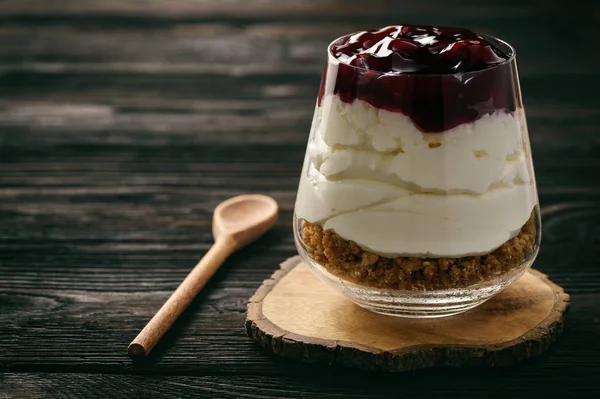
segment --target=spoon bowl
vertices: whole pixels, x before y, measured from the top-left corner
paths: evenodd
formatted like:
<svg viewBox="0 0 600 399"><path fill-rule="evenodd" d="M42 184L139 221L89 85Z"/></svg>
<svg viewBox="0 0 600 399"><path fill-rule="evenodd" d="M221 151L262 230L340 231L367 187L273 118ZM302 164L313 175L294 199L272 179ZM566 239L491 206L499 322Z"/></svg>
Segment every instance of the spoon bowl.
<svg viewBox="0 0 600 399"><path fill-rule="evenodd" d="M249 194L231 198L218 205L215 209L213 217L213 235L216 241L225 238L231 241L232 249L237 250L250 243L258 238L273 226L277 219L278 211L278 204L274 199L268 196L255 194Z"/></svg>

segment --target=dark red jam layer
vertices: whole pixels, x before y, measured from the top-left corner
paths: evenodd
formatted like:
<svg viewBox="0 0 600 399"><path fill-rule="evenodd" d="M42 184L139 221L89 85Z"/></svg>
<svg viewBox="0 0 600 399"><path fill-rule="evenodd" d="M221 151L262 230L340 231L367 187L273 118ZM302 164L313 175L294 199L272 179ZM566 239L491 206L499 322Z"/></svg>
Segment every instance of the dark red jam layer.
<svg viewBox="0 0 600 399"><path fill-rule="evenodd" d="M463 28L422 26L392 26L377 30L365 31L346 36L333 43L329 48L330 54L340 61L333 93L338 95L342 101L350 103L359 98L376 107L403 114L411 118L422 131L432 133L442 132L464 123L472 122L484 115L498 111L513 112L519 104L520 99L513 62L509 62L511 55L477 34ZM319 96L319 105L324 93L327 66L321 84Z"/></svg>

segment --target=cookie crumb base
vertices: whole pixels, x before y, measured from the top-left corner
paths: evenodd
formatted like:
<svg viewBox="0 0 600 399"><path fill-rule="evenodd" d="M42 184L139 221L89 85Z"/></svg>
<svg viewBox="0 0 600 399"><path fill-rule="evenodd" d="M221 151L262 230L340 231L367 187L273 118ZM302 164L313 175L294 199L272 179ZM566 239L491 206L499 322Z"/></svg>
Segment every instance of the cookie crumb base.
<svg viewBox="0 0 600 399"><path fill-rule="evenodd" d="M311 257L333 275L356 284L384 289L403 290L433 290L462 288L494 279L520 266L533 249L536 238L535 216L533 212L529 219L517 235L492 252L486 255L455 258L427 258L405 257L388 258L364 250L354 242L344 239L331 230L324 230L322 226L305 221L302 224L302 238L304 246Z"/></svg>

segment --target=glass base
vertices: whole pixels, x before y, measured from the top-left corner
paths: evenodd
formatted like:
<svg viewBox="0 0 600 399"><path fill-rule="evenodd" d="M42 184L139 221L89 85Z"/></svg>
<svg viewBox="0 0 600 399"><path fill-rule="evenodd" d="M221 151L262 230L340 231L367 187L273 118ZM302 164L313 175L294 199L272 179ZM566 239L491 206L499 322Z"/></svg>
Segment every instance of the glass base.
<svg viewBox="0 0 600 399"><path fill-rule="evenodd" d="M303 260L317 277L337 290L341 291L351 300L358 305L366 309L377 313L391 316L411 318L433 318L451 316L467 311L485 302L501 291L524 274L533 261L526 262L513 270L486 282L463 288L427 291L392 290L380 289L375 287L361 286L347 281L333 275L320 265L301 253Z"/></svg>
<svg viewBox="0 0 600 399"><path fill-rule="evenodd" d="M391 316L411 318L433 318L451 316L467 311L480 305L494 296L518 279L531 267L538 253L541 237L541 230L539 208L535 207L535 219L536 239L531 251L522 262L511 269L488 280L465 287L440 289L423 290L387 289L357 284L341 278L331 273L313 259L301 239L301 231L302 221L294 215L294 238L297 250L302 259L316 276L336 290L340 291L353 302L366 309L377 313Z"/></svg>

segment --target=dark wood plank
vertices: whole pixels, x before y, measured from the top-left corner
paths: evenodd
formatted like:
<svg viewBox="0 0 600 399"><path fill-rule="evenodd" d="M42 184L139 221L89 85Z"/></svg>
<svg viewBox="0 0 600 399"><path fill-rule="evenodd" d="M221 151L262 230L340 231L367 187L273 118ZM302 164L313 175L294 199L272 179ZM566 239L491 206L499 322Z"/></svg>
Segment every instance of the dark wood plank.
<svg viewBox="0 0 600 399"><path fill-rule="evenodd" d="M354 372L349 370L335 371L314 367L301 375L261 376L229 375L205 376L146 376L134 375L128 376L104 374L53 374L11 373L0 375L0 382L6 387L0 397L13 398L27 397L31 399L44 398L104 397L123 398L139 397L172 398L200 397L205 398L363 398L382 398L411 396L422 398L482 398L531 398L534 391L537 397L564 399L567 386L569 398L591 398L596 396L595 373L589 369L577 369L567 374L557 370L551 373L540 373L532 363L531 367L489 372L473 371L468 373L452 372L417 372L401 375L378 375Z"/></svg>
<svg viewBox="0 0 600 399"><path fill-rule="evenodd" d="M214 15L232 17L240 15L247 16L275 15L281 18L299 15L304 18L311 16L338 16L342 18L377 15L402 11L423 17L430 13L435 15L437 13L458 14L457 6L464 7L464 11L469 11L484 18L498 18L510 16L517 18L540 16L556 9L560 2L554 1L544 2L545 8L539 8L540 2L535 0L528 0L517 2L496 3L490 6L475 0L456 0L451 3L440 0L432 0L426 5L422 3L397 3L384 0L371 1L368 7L364 7L364 3L359 0L317 2L319 1L292 0L285 2L274 0L261 1L248 8L243 0L235 0L217 3L207 0L180 0L176 2L157 0L147 1L143 3L124 3L117 0L90 0L83 2L75 0L56 0L52 2L41 0L30 0L26 2L15 0L5 0L0 8L3 14L8 16L23 15L57 14L62 15L93 15L97 14L142 16L155 15L162 18L198 16L202 17ZM562 10L565 15L569 15L569 10Z"/></svg>
<svg viewBox="0 0 600 399"><path fill-rule="evenodd" d="M156 350L150 362L133 367L126 355L125 347L160 306L187 271L183 261L174 262L182 265L170 271L159 271L157 266L144 272L144 262L139 262L137 273L127 272L122 276L117 266L103 270L84 259L79 262L88 266L77 271L63 272L57 268L48 273L36 273L32 267L26 272L8 274L8 288L0 289L0 301L3 310L0 316L0 336L5 337L0 343L0 370L79 371L174 373L206 373L237 372L267 374L280 374L279 366L256 347L244 334L245 304L263 279L271 273L267 266L270 259L263 249L253 248L254 253L241 253L228 262ZM565 361L572 367L591 367L600 355L600 348L595 343L600 332L600 319L591 316L600 305L596 275L591 269L588 273L566 274L561 279L581 294L573 294L566 332L548 358L539 367L545 370L560 369ZM87 273L100 274L89 279L82 277ZM36 284L38 279L48 281Z"/></svg>
<svg viewBox="0 0 600 399"><path fill-rule="evenodd" d="M340 19L315 20L308 23L304 20L289 22L251 20L244 24L231 24L228 20L212 22L195 21L164 26L154 24L142 27L125 22L107 27L105 23L78 26L73 19L66 16L52 24L39 26L0 20L0 72L17 71L59 73L69 72L124 73L136 73L141 75L174 74L180 75L199 74L232 75L236 76L281 74L286 72L320 74L325 57L326 46L335 38L350 31L399 22L394 14L378 16L375 23L368 20L357 22ZM436 15L443 15L441 23L465 26L504 38L517 48L522 78L545 78L568 74L573 79L579 79L584 75L594 78L600 60L586 56L585 42L587 31L577 31L594 23L594 11L588 15L582 15L567 38L549 29L551 22L545 19L516 19L507 15L487 20L468 13L435 14L425 22L432 23ZM558 46L562 59L557 62L555 52ZM555 83L567 84L569 82L556 79ZM409 18L400 11L402 21ZM583 91L589 87L579 86ZM512 29L505 29L508 23Z"/></svg>

